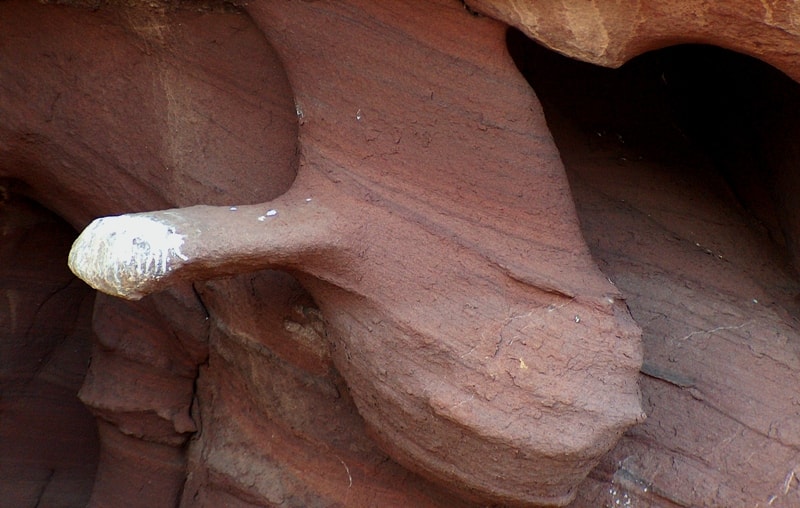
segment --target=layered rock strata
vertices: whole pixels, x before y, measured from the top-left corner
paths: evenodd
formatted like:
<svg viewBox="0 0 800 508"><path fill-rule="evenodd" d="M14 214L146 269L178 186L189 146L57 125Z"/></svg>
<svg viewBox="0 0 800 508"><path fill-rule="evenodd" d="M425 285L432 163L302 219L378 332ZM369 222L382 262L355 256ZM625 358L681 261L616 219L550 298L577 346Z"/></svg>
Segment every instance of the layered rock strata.
<svg viewBox="0 0 800 508"><path fill-rule="evenodd" d="M506 50L506 22L572 57L615 67L645 51L683 42L713 43L756 56L797 78L791 5L636 4L533 2L372 2L291 2L259 0L239 9L226 3L49 5L13 0L0 4L0 173L6 187L48 206L78 230L86 228L70 256L73 269L99 290L138 302L98 294L92 320L94 347L80 397L98 420L100 452L94 484L42 472L12 499L50 500L56 486L73 485L75 498L101 507L133 503L149 506L369 506L548 505L641 502L658 506L720 504L794 505L798 485L794 400L777 396L797 377L792 273L779 249L797 253L797 207L793 205L796 107L789 84L768 88L776 100L751 107L760 123L738 137L735 160L721 180L700 157L682 161L713 196L705 200L630 154L635 139L617 134L629 117L574 98L554 108L559 92L606 96L590 88L577 92L542 59L529 64L556 79L547 117ZM672 67L655 78L672 87L727 86L719 75L685 80ZM746 163L752 146L771 175L757 193ZM89 310L81 303L81 335L79 350L87 352ZM569 165L581 220L577 216L561 158ZM644 366L639 333L622 296L645 331ZM643 386L649 422L622 432L644 419L638 387ZM734 159L724 146L711 156L718 165ZM728 235L713 243L696 236L696 230ZM728 184L746 208L717 193ZM747 225L748 213L762 222L768 237ZM633 219L658 215L656 230ZM743 461L739 450L769 450ZM585 116L562 124L573 108ZM535 90L554 85L530 78ZM719 138L737 124L723 123ZM86 450L98 453L93 435ZM760 270L747 263L766 258Z"/></svg>

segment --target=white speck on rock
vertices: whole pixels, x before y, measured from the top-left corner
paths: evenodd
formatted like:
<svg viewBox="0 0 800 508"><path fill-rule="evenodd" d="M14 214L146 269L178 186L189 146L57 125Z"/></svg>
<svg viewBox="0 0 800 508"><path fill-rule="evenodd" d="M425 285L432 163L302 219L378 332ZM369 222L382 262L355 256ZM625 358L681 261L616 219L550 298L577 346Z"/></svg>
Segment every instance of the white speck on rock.
<svg viewBox="0 0 800 508"><path fill-rule="evenodd" d="M234 206L232 206L228 209L231 211L237 211L238 209L238 207Z"/></svg>
<svg viewBox="0 0 800 508"><path fill-rule="evenodd" d="M267 211L265 215L268 217L272 217L277 215L277 210L273 209L271 209Z"/></svg>

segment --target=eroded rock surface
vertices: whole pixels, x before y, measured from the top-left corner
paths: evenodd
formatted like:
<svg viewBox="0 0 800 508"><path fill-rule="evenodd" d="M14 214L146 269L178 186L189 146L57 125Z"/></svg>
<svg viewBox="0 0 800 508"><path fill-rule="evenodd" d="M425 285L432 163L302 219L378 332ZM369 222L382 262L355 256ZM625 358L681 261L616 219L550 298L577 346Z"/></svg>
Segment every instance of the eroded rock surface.
<svg viewBox="0 0 800 508"><path fill-rule="evenodd" d="M177 9L168 5L112 4L93 9L15 0L3 3L0 30L3 67L0 109L0 146L3 154L1 175L23 180L29 193L80 230L97 216L196 204L238 204L259 202L287 189L295 176L297 122L286 77L265 37L247 17L235 12L203 12L197 9Z"/></svg>
<svg viewBox="0 0 800 508"><path fill-rule="evenodd" d="M652 2L641 0L575 2L568 0L469 0L465 3L476 11L485 13L518 28L532 38L561 53L576 59L604 66L616 67L645 52L678 44L691 43L715 45L756 57L780 69L796 80L800 80L800 67L796 57L800 36L800 7L792 2L741 0L725 2L708 2L701 0L679 0L663 2Z"/></svg>
<svg viewBox="0 0 800 508"><path fill-rule="evenodd" d="M641 381L648 421L630 430L585 482L574 505L687 506L796 506L800 501L797 474L800 413L796 403L800 372L797 293L800 288L780 219L787 186L774 187L784 169L781 156L791 158L792 152L767 149L795 128L800 117L791 113L800 98L800 87L774 69L742 55L704 46L670 48L633 61L619 70L602 69L563 58L533 44L518 33L509 35L512 49L540 96L567 169L587 240L601 266L628 298L633 316L643 328L644 358ZM723 78L746 72L751 80L719 89Z"/></svg>
<svg viewBox="0 0 800 508"><path fill-rule="evenodd" d="M595 267L580 236L564 176L538 104L505 50L505 27L489 19L473 17L452 3L392 5L354 2L350 4L258 3L247 7L281 55L302 118L299 132L300 168L292 188L278 199L255 206L186 208L103 219L86 229L75 243L70 265L82 278L101 290L135 299L181 280L205 279L265 268L294 270L325 316L334 361L373 437L401 464L475 500L520 504L562 504L574 497L574 488L626 428L642 418L635 381L640 359L638 331L613 287ZM411 72L422 61L441 72L422 87ZM130 224L146 225L132 241L128 239ZM464 103L462 90L470 90L478 104ZM454 42L469 25L471 38ZM436 165L436 174L419 170ZM448 127L434 136L439 123Z"/></svg>
<svg viewBox="0 0 800 508"><path fill-rule="evenodd" d="M766 192L735 202L726 189L750 189L745 165L739 165L738 184L722 179L707 160L683 145L666 159L638 160L640 147L619 128L677 131L629 121L626 115L569 97L597 91L550 84L564 103L546 116L507 53L504 23L473 15L457 2L251 2L244 10L216 3L56 6L14 0L0 4L0 173L14 190L49 206L79 230L101 215L174 209L107 219L86 233L72 265L102 291L140 299L132 302L98 294L94 311L92 360L79 396L97 418L101 451L92 489L86 476L55 484L96 506L265 506L468 506L500 504L597 506L634 502L662 506L797 504L797 410L791 392L798 373L793 298L797 285L785 254L797 242L792 172L793 108L775 115L784 131L765 131L765 160L779 176ZM654 5L470 2L470 6L516 25L570 56L615 66L643 51L689 40L717 44L754 54L796 77L790 6L754 8L688 4ZM49 469L36 466L33 482L15 482L14 499L48 499ZM24 450L2 463L23 478ZM583 228L581 233L561 157L569 168ZM621 433L642 418L638 384L644 391L648 422ZM622 298L644 330L644 367L635 325ZM88 309L82 305L83 332L81 350L88 350ZM142 219L163 228L119 227ZM539 61L533 67L556 77L559 71ZM74 395L75 383L48 412ZM561 121L576 109L579 120ZM767 228L752 227L753 215ZM42 453L40 463L58 462Z"/></svg>

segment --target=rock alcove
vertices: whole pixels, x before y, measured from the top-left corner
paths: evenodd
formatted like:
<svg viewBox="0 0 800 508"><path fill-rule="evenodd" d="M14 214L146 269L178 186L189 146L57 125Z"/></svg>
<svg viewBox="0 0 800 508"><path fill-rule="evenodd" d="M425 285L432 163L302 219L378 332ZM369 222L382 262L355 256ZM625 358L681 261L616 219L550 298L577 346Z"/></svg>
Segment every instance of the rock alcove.
<svg viewBox="0 0 800 508"><path fill-rule="evenodd" d="M800 114L800 86L778 70L754 58L713 46L683 45L653 51L633 59L619 69L609 69L571 60L537 45L513 29L507 34L510 52L539 97L566 168L585 237L597 262L626 296L634 318L643 329L644 353L641 382L648 421L632 429L587 479L575 506L594 506L602 498L608 505L699 506L721 505L792 506L800 499L796 485L798 432L797 419L798 354L800 350L796 233L797 137Z"/></svg>

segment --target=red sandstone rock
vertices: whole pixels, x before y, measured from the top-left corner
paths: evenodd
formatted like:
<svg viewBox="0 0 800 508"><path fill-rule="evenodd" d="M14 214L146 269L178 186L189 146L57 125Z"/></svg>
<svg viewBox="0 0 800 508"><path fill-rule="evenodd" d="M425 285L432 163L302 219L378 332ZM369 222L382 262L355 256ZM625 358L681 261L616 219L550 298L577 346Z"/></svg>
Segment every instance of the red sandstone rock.
<svg viewBox="0 0 800 508"><path fill-rule="evenodd" d="M685 242L671 242L673 228L698 227L710 237L732 213L728 200L688 207L684 185L662 180L649 165L626 172L605 152L597 165L586 165L585 145L562 144L562 156L581 179L576 187L585 232L603 269L615 278L645 330L644 403L651 417L600 459L635 415L638 352L627 310L603 299L620 297L595 267L583 242L560 163L537 102L505 54L503 24L469 15L454 2L257 2L248 6L250 17L206 3L202 11L138 5L84 9L13 1L0 4L0 175L15 178L13 188L47 204L78 228L99 215L201 204L253 204L278 197L300 173L288 194L257 207L190 208L156 215L176 227L163 236L166 256L148 270L100 270L113 287L145 293L173 282L271 267L290 269L303 284L282 273L260 271L208 283L184 284L134 303L98 297L95 354L81 396L99 418L102 452L92 499L93 505L246 506L268 505L455 506L463 498L562 504L577 492L576 507L635 501L657 505L793 505L797 495L796 411L781 404L781 385L796 383L795 327L789 313L793 278L770 254L765 268L734 273ZM667 4L605 13L606 3L578 11L540 2L517 9L545 9L539 24L517 22L502 4L472 5L518 25L563 51L614 66L644 50L686 40L714 43L758 55L796 77L791 16L774 6L771 20L752 10L713 5L696 19ZM713 248L737 252L737 268L762 257L770 241L739 224ZM768 144L773 164L791 168L792 127ZM791 242L793 172L781 171L783 230ZM663 229L649 229L631 218L672 208L687 212L663 216ZM542 451L571 449L584 455L549 468ZM763 308L719 296L756 293ZM632 356L619 363L617 335ZM576 491L574 487L598 459L600 464ZM597 414L568 414L568 404ZM710 176L709 193L724 187Z"/></svg>
<svg viewBox="0 0 800 508"><path fill-rule="evenodd" d="M29 193L80 229L96 216L170 206L257 203L287 189L295 176L297 123L287 79L263 35L246 17L234 12L205 13L143 4L93 10L16 0L3 3L0 30L3 70L0 94L0 149L4 155L0 175L25 181Z"/></svg>
<svg viewBox="0 0 800 508"><path fill-rule="evenodd" d="M285 65L302 119L299 140L301 161L297 179L288 193L268 203L236 209L199 207L102 219L86 229L74 246L69 262L77 274L102 291L135 298L165 287L177 279L203 279L269 267L294 270L322 310L334 349L333 358L372 434L402 464L475 498L518 504L564 503L574 495L574 487L627 427L642 418L635 379L639 366L638 333L616 291L593 265L579 233L565 180L538 105L505 51L504 26L471 16L454 5L385 6L358 2L351 4L253 4L249 10L271 38ZM441 70L437 79L419 90L409 71L422 65ZM476 108L463 100L464 90L483 101ZM428 135L440 122L448 127L435 138ZM471 37L454 44L467 25ZM419 171L436 166L437 173Z"/></svg>
<svg viewBox="0 0 800 508"><path fill-rule="evenodd" d="M83 506L88 501L98 456L97 433L91 416L76 397L89 359L93 292L66 270L63 261L75 233L69 227L50 212L9 192L8 182L0 181L0 505L11 507L40 506Z"/></svg>
<svg viewBox="0 0 800 508"><path fill-rule="evenodd" d="M7 2L0 6L0 119L0 175L13 179L8 186L49 206L75 226L81 227L94 217L108 213L194 203L254 202L280 194L294 179L297 123L285 76L260 31L240 13L218 11L213 14L142 5L95 10L24 2ZM139 305L100 299L95 327L100 338L81 396L99 418L103 451L91 500L95 506L116 506L136 499L143 506L174 505L185 475L182 445L196 426L189 414L198 364L206 358L207 318L191 289L188 295L174 291ZM170 455L168 468L156 457ZM51 260L63 267L64 257ZM147 484L147 496L137 492Z"/></svg>
<svg viewBox="0 0 800 508"><path fill-rule="evenodd" d="M699 0L677 0L665 2L651 2L636 0L620 2L603 1L575 2L567 0L467 0L469 7L504 21L520 29L532 38L561 53L577 59L605 66L618 67L632 58L645 52L678 44L694 43L715 45L756 57L782 70L796 81L800 81L800 68L796 56L800 41L799 8L794 2L768 2L749 0L710 2Z"/></svg>
<svg viewBox="0 0 800 508"><path fill-rule="evenodd" d="M581 487L574 506L797 506L800 502L797 475L800 410L795 402L800 381L800 334L797 326L799 285L779 228L780 207L768 208L752 196L773 194L773 177L785 169L773 163L777 154L764 149L793 130L800 117L791 114L800 98L800 87L764 64L715 48L673 48L630 63L618 71L591 67L536 48L520 36L511 45L543 103L570 178L585 235L597 261L626 295L633 315L643 328L644 362L640 383L648 420L630 430ZM725 88L716 87L725 76L746 73L751 82ZM666 87L660 76L667 71L674 84ZM699 101L706 107L687 112L684 108ZM679 81L693 82L696 86L675 90Z"/></svg>
<svg viewBox="0 0 800 508"><path fill-rule="evenodd" d="M207 304L212 324L209 361L202 368L198 382L197 419L203 428L190 444L188 474L182 501L183 506L245 506L279 504L294 506L468 506L395 463L368 438L363 421L353 404L346 385L333 368L320 316L313 302L292 277L280 272L260 272L204 284L200 293ZM236 299L237 306L230 306L231 297Z"/></svg>

